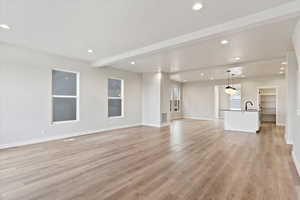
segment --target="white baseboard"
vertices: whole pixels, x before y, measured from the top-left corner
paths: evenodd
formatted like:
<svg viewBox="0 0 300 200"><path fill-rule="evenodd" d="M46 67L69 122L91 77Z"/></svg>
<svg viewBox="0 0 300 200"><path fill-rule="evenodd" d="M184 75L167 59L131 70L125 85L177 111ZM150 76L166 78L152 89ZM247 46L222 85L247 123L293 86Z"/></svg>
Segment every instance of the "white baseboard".
<svg viewBox="0 0 300 200"><path fill-rule="evenodd" d="M214 118L204 117L194 115L188 114L184 114L183 117L184 119L188 119L201 120L209 121L216 120Z"/></svg>
<svg viewBox="0 0 300 200"><path fill-rule="evenodd" d="M293 141L291 141L288 137L287 133L285 133L285 138L284 136L286 144L291 145L293 145Z"/></svg>
<svg viewBox="0 0 300 200"><path fill-rule="evenodd" d="M142 126L141 122L137 124L127 125L104 129L94 130L86 131L75 133L66 134L58 136L51 137L39 139L34 139L21 142L17 142L13 143L5 144L0 145L0 149L4 149L22 146L33 144L35 144L52 141L57 140L65 139L67 138L81 136L86 135L99 133L107 131L117 130L118 129L129 128L133 127Z"/></svg>
<svg viewBox="0 0 300 200"><path fill-rule="evenodd" d="M286 139L286 144L291 145L293 145L293 142L289 140Z"/></svg>
<svg viewBox="0 0 300 200"><path fill-rule="evenodd" d="M285 126L285 124L283 123L276 123L276 126Z"/></svg>
<svg viewBox="0 0 300 200"><path fill-rule="evenodd" d="M170 123L162 124L163 125L154 124L144 123L141 125L146 126L160 128L165 127L170 125Z"/></svg>
<svg viewBox="0 0 300 200"><path fill-rule="evenodd" d="M292 151L292 156L294 163L295 164L298 175L299 177L300 173L300 162L298 161L294 151Z"/></svg>

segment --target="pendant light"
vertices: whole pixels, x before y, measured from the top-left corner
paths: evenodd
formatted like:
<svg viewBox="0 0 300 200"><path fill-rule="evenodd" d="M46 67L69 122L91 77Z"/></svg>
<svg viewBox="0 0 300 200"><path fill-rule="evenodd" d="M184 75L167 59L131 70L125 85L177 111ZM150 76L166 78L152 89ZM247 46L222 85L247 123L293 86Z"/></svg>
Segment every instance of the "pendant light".
<svg viewBox="0 0 300 200"><path fill-rule="evenodd" d="M236 87L235 89L234 87L230 85L231 77L231 71L229 70L227 70L228 76L227 82L227 86L225 88L225 93L231 95L233 95L237 93Z"/></svg>

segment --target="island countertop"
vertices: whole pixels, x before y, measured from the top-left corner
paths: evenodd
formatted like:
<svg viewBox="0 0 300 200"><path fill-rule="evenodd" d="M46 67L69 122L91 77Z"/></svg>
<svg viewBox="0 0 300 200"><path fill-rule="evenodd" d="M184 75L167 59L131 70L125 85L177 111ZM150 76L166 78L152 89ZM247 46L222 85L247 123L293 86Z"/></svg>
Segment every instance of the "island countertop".
<svg viewBox="0 0 300 200"><path fill-rule="evenodd" d="M226 111L241 112L259 112L259 110L255 109L250 109L246 110L240 109L220 109L220 111Z"/></svg>
<svg viewBox="0 0 300 200"><path fill-rule="evenodd" d="M240 109L222 109L224 113L224 129L227 130L232 131L245 132L256 133L260 128L260 111L259 111L255 109L244 110Z"/></svg>

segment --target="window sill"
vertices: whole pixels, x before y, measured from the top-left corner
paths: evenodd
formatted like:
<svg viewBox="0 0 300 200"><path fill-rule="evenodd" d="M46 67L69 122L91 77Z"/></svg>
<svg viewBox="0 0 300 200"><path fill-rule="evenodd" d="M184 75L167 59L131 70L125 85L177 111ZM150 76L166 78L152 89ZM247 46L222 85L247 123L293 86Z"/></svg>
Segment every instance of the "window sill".
<svg viewBox="0 0 300 200"><path fill-rule="evenodd" d="M107 117L110 119L120 119L125 117L123 116L118 116L114 117Z"/></svg>
<svg viewBox="0 0 300 200"><path fill-rule="evenodd" d="M54 125L52 126L62 124L75 123L79 122L81 120L71 120L67 121L63 121L55 122L51 122L51 125Z"/></svg>

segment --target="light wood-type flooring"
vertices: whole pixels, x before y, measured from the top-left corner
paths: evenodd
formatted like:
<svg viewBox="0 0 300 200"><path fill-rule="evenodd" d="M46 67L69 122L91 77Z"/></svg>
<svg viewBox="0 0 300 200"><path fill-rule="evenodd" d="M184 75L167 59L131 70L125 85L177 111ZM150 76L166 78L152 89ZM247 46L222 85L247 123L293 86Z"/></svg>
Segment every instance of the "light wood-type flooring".
<svg viewBox="0 0 300 200"><path fill-rule="evenodd" d="M299 182L291 156L289 146L284 143L284 128L269 124L264 124L260 134L224 132L221 121L178 120L173 122L170 128L136 127L78 137L73 140L61 140L15 148L0 150L0 200L146 200L296 200L297 189Z"/></svg>

